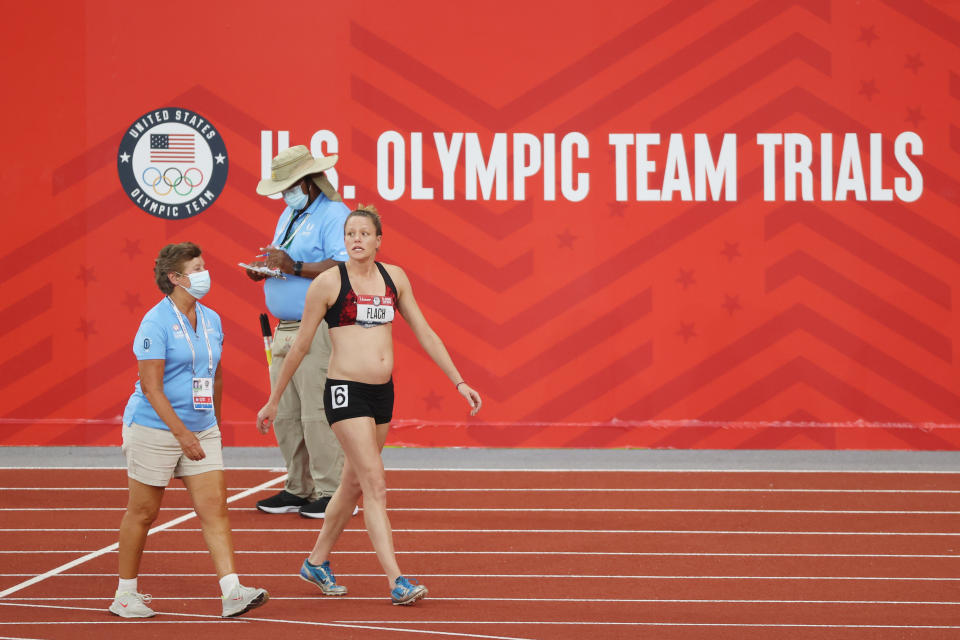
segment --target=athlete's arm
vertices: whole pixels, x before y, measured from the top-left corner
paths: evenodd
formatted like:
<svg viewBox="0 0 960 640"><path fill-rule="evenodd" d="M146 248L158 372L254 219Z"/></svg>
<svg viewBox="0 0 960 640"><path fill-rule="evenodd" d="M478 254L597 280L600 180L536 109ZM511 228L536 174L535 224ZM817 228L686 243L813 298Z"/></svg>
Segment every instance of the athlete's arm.
<svg viewBox="0 0 960 640"><path fill-rule="evenodd" d="M447 376L469 403L471 408L471 415L475 415L483 404L478 392L466 384L453 362L441 339L429 325L426 320L415 300L410 283L405 273L401 268L394 265L385 265L397 288L398 298L397 303L398 309L411 328L414 334L425 351Z"/></svg>
<svg viewBox="0 0 960 640"><path fill-rule="evenodd" d="M332 269L323 273L310 284L306 295L304 313L297 336L285 358L267 403L257 414L257 428L266 435L272 425L276 416L279 400L290 380L308 351L318 328L334 298L330 298L331 292L339 293L339 270Z"/></svg>

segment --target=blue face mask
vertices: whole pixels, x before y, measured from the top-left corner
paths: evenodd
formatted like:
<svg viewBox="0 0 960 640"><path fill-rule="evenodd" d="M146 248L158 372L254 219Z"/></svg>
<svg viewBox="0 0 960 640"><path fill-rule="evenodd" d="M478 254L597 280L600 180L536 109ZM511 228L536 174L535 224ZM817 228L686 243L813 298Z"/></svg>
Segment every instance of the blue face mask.
<svg viewBox="0 0 960 640"><path fill-rule="evenodd" d="M295 211L303 209L308 204L308 195L304 193L299 184L283 192L283 199L288 206Z"/></svg>
<svg viewBox="0 0 960 640"><path fill-rule="evenodd" d="M201 298L208 293L211 287L211 281L208 269L203 271L186 274L191 284L189 288L180 286L186 290L190 295L197 299Z"/></svg>

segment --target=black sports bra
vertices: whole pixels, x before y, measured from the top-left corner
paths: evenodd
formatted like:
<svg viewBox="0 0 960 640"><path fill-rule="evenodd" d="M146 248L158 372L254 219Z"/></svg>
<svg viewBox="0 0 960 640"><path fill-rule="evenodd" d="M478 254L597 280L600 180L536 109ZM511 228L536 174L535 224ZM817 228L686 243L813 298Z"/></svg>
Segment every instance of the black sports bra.
<svg viewBox="0 0 960 640"><path fill-rule="evenodd" d="M325 320L330 328L356 324L365 328L374 327L391 323L394 319L397 296L397 290L395 285L385 268L379 262L375 263L382 276L386 286L386 292L383 296L375 295L358 295L352 288L344 261L338 264L340 272L341 286L337 300L328 310L325 316Z"/></svg>

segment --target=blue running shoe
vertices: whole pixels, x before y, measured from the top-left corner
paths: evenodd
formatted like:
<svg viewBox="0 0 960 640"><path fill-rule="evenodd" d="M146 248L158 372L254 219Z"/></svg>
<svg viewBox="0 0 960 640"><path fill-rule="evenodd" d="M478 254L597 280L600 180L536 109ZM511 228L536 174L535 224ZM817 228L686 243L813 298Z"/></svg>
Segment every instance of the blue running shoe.
<svg viewBox="0 0 960 640"><path fill-rule="evenodd" d="M345 586L337 585L335 577L331 569L329 561L325 561L319 566L311 564L309 560L305 560L300 570L299 574L301 578L319 587L324 595L335 596L339 596L346 595L348 590Z"/></svg>
<svg viewBox="0 0 960 640"><path fill-rule="evenodd" d="M426 587L417 583L416 579L410 580L403 576L399 576L395 581L395 587L391 593L392 603L395 605L411 605L428 594Z"/></svg>

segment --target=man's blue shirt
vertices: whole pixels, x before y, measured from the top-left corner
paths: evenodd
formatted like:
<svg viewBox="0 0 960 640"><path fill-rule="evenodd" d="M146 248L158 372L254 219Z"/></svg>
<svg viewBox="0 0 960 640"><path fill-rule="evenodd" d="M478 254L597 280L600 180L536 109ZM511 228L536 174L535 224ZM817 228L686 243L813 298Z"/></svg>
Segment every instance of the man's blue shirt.
<svg viewBox="0 0 960 640"><path fill-rule="evenodd" d="M310 263L331 259L342 262L348 258L344 242L344 225L350 210L344 203L332 201L320 194L293 223L289 233L294 235L284 244L284 235L290 225L294 211L287 206L280 217L272 243L274 247L283 248L292 260ZM313 279L288 274L285 279L269 278L265 281L264 290L267 307L273 316L282 320L298 320L302 318L307 290Z"/></svg>

